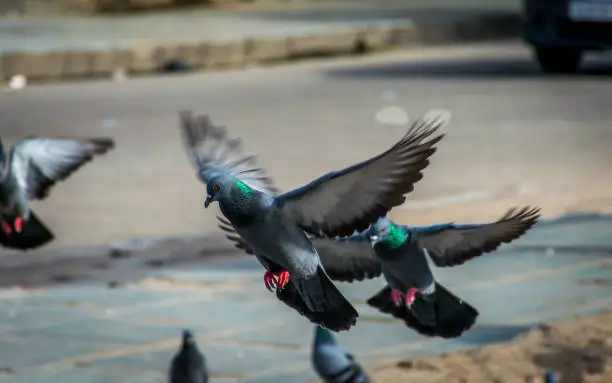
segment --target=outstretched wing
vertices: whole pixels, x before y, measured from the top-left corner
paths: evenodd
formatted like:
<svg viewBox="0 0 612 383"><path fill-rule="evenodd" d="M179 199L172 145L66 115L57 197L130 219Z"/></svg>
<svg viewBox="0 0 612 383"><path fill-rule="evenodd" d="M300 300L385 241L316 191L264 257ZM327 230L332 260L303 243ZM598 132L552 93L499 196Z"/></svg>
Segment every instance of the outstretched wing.
<svg viewBox="0 0 612 383"><path fill-rule="evenodd" d="M429 163L429 157L436 151L435 144L442 140L443 134L425 141L448 121L449 114L445 112L429 113L414 123L403 138L387 151L368 160L339 171L328 173L307 185L276 197L277 206L284 214L310 234L329 237L344 237L350 235L355 231L362 231L394 207L402 204L405 199L404 194L411 192L414 188L414 184L423 177L422 171Z"/></svg>
<svg viewBox="0 0 612 383"><path fill-rule="evenodd" d="M241 140L237 138L230 139L227 135L227 129L222 126L218 126L213 123L208 115L195 116L191 111L183 111L179 113L181 124L181 131L187 155L193 166L197 169L200 178L205 184L213 176L220 173L228 173L238 178L253 188L266 193L277 194L278 190L262 168L257 167L255 156L246 156L242 154Z"/></svg>
<svg viewBox="0 0 612 383"><path fill-rule="evenodd" d="M20 188L30 200L38 199L42 200L47 197L50 189L57 182L65 179L86 163L92 160L95 155L104 154L114 147L114 141L109 138L91 138L81 139L59 138L29 138L20 141L13 146L10 153L10 175L16 179Z"/></svg>
<svg viewBox="0 0 612 383"><path fill-rule="evenodd" d="M379 276L382 272L382 266L368 241L360 242L348 242L337 239L319 238L310 238L317 251L323 266L328 275L332 280L346 282L361 281ZM226 237L233 243L235 247L249 254L253 255L254 251L248 242L241 237L234 229L231 223L221 216L217 216L218 222L218 227L226 233Z"/></svg>
<svg viewBox="0 0 612 383"><path fill-rule="evenodd" d="M418 230L415 232L416 236L415 240L419 246L425 249L436 266L441 267L449 267L459 265L471 259L495 250L503 243L508 243L518 238L527 232L538 220L540 211L538 208L524 207L520 209L511 209L501 218L495 222L487 224L459 225L447 225L442 229L428 233L418 234ZM411 231L410 226L405 229Z"/></svg>

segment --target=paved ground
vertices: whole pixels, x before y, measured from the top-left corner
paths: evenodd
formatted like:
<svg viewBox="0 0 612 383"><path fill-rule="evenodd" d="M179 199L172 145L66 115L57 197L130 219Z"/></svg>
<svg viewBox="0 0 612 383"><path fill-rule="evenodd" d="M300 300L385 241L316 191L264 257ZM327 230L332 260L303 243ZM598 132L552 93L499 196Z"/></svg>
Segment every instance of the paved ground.
<svg viewBox="0 0 612 383"><path fill-rule="evenodd" d="M306 7L281 11L264 10L250 11L213 11L206 9L188 9L177 11L118 17L94 17L12 18L0 19L0 51L46 51L71 49L92 50L130 46L141 43L235 39L251 36L282 35L291 35L356 26L401 23L405 24L407 20L413 20L417 23L429 23L489 13L510 12L516 14L519 10L519 0L498 0L493 4L485 0L455 0L451 6L448 0L414 0L406 1L390 0L379 2L369 1L337 1L311 4Z"/></svg>
<svg viewBox="0 0 612 383"><path fill-rule="evenodd" d="M118 141L117 151L92 164L55 189L46 204L36 204L36 210L54 229L59 239L47 249L29 254L2 253L3 275L15 271L5 266L44 261L53 252L61 255L63 247L105 244L139 236L195 235L214 228L214 214L201 208L203 192L181 151L175 112L188 107L207 112L244 138L247 150L261 155L261 161L284 189L300 184L329 169L341 167L384 149L404 132L406 127L376 123L376 115L387 106L400 105L413 117L429 109L443 107L454 113L445 140L409 202L392 213L394 219L417 224L441 220L476 221L495 218L513 204L537 204L548 218L570 211L612 211L609 171L612 113L607 104L612 92L605 79L610 70L591 66L583 76L542 78L521 44L501 44L449 49L437 49L372 58L203 75L128 81L120 85L112 83L62 84L0 94L1 136L10 142L27 134L68 135L111 135ZM312 377L307 360L311 326L268 296L261 283L261 269L246 257L207 261L206 265L148 269L150 279L111 290L101 284L34 289L3 289L0 294L4 315L0 315L0 362L17 373L0 376L0 382L160 382L182 327L194 328L220 382L302 382ZM534 323L580 313L591 313L610 307L611 218L586 217L538 227L514 247L453 270L436 270L439 279L481 309L479 327L458 341L428 341L370 311L361 304L380 287L380 281L341 286L363 314L359 326L338 338L367 363L389 355L439 352L508 338ZM45 280L46 266L30 271ZM203 253L217 236L200 244ZM122 259L118 263L137 262L139 257ZM79 260L81 251L68 251Z"/></svg>
<svg viewBox="0 0 612 383"><path fill-rule="evenodd" d="M66 286L62 288L31 290L4 290L0 295L0 367L13 373L0 376L0 382L44 383L103 382L112 381L126 383L163 381L168 363L178 345L181 328L195 329L201 347L207 355L215 382L238 382L259 383L306 382L315 377L308 360L313 327L267 293L261 281L261 267L249 258L243 257L209 262L196 270L166 269L141 282L115 289L97 285ZM514 245L455 269L436 269L438 279L481 310L478 326L461 338L449 341L425 339L364 305L365 300L381 287L380 279L358 284L343 284L341 288L360 310L361 318L354 330L337 336L342 344L370 367L384 357L432 354L509 339L538 323L574 315L591 314L612 307L612 241L609 234L612 229L612 217L583 216L542 224Z"/></svg>
<svg viewBox="0 0 612 383"><path fill-rule="evenodd" d="M527 51L520 43L447 49L430 49L366 59L350 59L202 75L131 80L124 83L80 83L28 88L23 92L0 93L1 137L9 143L28 134L65 135L110 135L118 141L116 150L100 158L54 189L46 203L35 203L36 211L56 230L57 240L52 247L106 244L142 236L194 235L215 227L214 215L201 209L204 189L198 182L182 150L178 127L177 110L189 108L208 113L244 139L246 151L257 155L281 188L295 187L331 169L343 167L385 149L405 132L405 126L379 124L375 119L379 111L393 104L404 108L413 119L431 108L447 108L454 114L443 143L407 204L393 212L394 217L422 224L438 220L477 220L497 218L511 204L539 204L548 218L568 211L602 209L612 212L612 196L608 164L612 162L610 122L612 111L608 106L612 89L605 80L610 72L591 68L585 75L564 77L542 77Z"/></svg>

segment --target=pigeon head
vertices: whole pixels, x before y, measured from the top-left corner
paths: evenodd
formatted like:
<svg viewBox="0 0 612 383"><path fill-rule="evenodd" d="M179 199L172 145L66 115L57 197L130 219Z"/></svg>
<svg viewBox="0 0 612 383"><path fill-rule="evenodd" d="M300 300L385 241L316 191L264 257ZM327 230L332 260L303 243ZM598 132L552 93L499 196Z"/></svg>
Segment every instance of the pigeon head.
<svg viewBox="0 0 612 383"><path fill-rule="evenodd" d="M315 347L316 345L327 344L334 344L336 343L332 333L327 329L316 325L315 330L315 339L314 337Z"/></svg>
<svg viewBox="0 0 612 383"><path fill-rule="evenodd" d="M207 196L204 203L206 209L212 202L225 200L226 201L232 200L236 198L240 199L245 198L253 194L255 191L240 179L228 174L221 174L211 178L207 185Z"/></svg>
<svg viewBox="0 0 612 383"><path fill-rule="evenodd" d="M187 329L185 330L183 330L182 337L182 339L183 345L192 344L196 343L195 342L195 338L192 331L191 331Z"/></svg>
<svg viewBox="0 0 612 383"><path fill-rule="evenodd" d="M404 230L396 225L389 219L385 217L381 217L375 224L373 224L369 230L369 239L373 248L378 244L383 244L392 249L396 248L402 245L406 239L407 236Z"/></svg>

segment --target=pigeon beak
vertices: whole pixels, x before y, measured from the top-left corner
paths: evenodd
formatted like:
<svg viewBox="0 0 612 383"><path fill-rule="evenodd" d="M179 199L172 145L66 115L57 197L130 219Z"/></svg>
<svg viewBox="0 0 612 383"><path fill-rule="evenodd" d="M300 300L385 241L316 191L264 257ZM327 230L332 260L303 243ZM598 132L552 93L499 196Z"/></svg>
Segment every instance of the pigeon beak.
<svg viewBox="0 0 612 383"><path fill-rule="evenodd" d="M204 203L204 207L207 208L208 208L209 205L214 201L214 197L209 195L208 195L205 200Z"/></svg>
<svg viewBox="0 0 612 383"><path fill-rule="evenodd" d="M375 235L373 235L369 237L370 242L373 248L380 240L379 236Z"/></svg>

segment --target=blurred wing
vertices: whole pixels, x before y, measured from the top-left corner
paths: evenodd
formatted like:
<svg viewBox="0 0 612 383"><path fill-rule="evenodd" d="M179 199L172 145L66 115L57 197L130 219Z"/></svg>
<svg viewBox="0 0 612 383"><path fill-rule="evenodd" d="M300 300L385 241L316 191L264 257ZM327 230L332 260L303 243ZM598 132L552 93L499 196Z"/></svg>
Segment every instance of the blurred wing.
<svg viewBox="0 0 612 383"><path fill-rule="evenodd" d="M19 186L25 193L29 200L47 198L50 188L57 182L65 179L86 163L92 160L95 155L103 154L115 147L114 141L109 138L99 138L79 139L59 138L55 139L47 138L27 138L14 145L10 154L10 173L17 181Z"/></svg>
<svg viewBox="0 0 612 383"><path fill-rule="evenodd" d="M331 279L335 281L347 282L360 281L377 277L382 274L382 266L369 242L348 242L337 239L319 238L311 238L312 243L316 249L325 270Z"/></svg>
<svg viewBox="0 0 612 383"><path fill-rule="evenodd" d="M525 207L519 210L511 209L500 219L493 223L477 225L455 225L437 232L416 237L415 240L420 247L426 249L429 256L437 267L449 267L459 265L471 259L495 250L503 243L508 243L520 237L538 221L540 210L537 208Z"/></svg>
<svg viewBox="0 0 612 383"><path fill-rule="evenodd" d="M346 282L361 281L379 276L382 272L381 264L374 252L369 242L347 242L334 239L320 238L311 238L313 244L317 251L322 264L329 277L333 280ZM222 230L227 233L226 236L232 242L236 248L241 250L250 255L254 255L254 252L250 244L237 233L230 222L221 216L217 216L218 226Z"/></svg>
<svg viewBox="0 0 612 383"><path fill-rule="evenodd" d="M437 149L433 146L442 139L443 135L439 135L426 142L422 142L448 121L449 113L430 113L425 117L416 121L403 138L387 151L368 160L342 170L326 174L307 185L276 197L277 205L285 215L295 222L307 232L314 235L331 237L351 235L355 231L362 231L394 207L402 204L405 199L404 194L411 192L415 185L423 176L421 172L429 163L429 158Z"/></svg>
<svg viewBox="0 0 612 383"><path fill-rule="evenodd" d="M241 250L250 255L254 255L254 251L249 243L240 236L235 230L232 224L226 219L220 216L217 216L217 220L219 221L218 226L220 229L227 233L226 237L233 243L236 248Z"/></svg>
<svg viewBox="0 0 612 383"><path fill-rule="evenodd" d="M251 187L260 191L271 194L277 194L278 190L263 169L257 167L254 156L246 156L242 154L241 142L239 138L231 139L227 137L227 129L222 126L215 126L208 115L196 116L190 111L182 111L180 115L182 135L188 158L197 171L201 179L205 184L213 175L221 173L228 173L240 179Z"/></svg>

